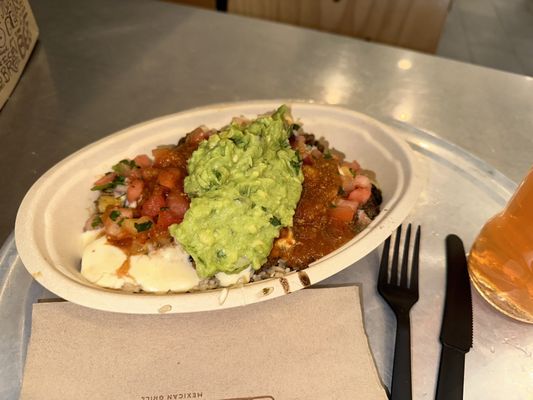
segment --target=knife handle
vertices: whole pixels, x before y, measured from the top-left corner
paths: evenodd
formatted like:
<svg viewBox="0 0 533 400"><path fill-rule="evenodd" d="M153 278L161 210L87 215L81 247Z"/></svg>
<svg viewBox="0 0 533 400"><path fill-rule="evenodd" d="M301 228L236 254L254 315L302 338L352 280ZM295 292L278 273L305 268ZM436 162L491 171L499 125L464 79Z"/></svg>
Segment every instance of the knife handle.
<svg viewBox="0 0 533 400"><path fill-rule="evenodd" d="M412 399L411 370L411 351L410 328L410 319L408 313L401 313L396 315L397 323L396 336L394 358L390 400L408 400Z"/></svg>
<svg viewBox="0 0 533 400"><path fill-rule="evenodd" d="M463 400L465 354L464 353L456 349L450 347L443 344L442 346L436 394L435 400Z"/></svg>

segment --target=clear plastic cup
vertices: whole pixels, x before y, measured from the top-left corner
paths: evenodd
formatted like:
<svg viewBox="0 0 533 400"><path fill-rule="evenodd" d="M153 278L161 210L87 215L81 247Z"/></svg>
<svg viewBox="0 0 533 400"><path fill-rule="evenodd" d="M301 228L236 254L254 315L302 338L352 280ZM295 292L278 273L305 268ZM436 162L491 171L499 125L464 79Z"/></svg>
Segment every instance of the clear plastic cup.
<svg viewBox="0 0 533 400"><path fill-rule="evenodd" d="M533 167L519 187L503 211L492 218L484 225L473 245L468 260L470 277L474 286L489 303L505 314L515 319L529 323L533 323Z"/></svg>

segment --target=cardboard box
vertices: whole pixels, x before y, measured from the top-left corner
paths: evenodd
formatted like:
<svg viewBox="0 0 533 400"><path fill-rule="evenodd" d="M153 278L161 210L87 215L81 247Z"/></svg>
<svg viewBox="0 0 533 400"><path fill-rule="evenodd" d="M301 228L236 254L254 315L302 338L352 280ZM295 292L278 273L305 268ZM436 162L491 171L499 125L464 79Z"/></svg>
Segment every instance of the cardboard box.
<svg viewBox="0 0 533 400"><path fill-rule="evenodd" d="M0 110L6 102L13 91L20 77L36 43L38 36L38 27L27 0L0 0Z"/></svg>

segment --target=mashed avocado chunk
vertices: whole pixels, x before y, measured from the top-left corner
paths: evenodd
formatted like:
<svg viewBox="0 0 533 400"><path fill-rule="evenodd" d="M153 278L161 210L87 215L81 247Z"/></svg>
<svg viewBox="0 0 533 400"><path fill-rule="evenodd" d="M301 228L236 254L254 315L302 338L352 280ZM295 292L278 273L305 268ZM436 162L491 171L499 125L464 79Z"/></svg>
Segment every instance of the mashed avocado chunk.
<svg viewBox="0 0 533 400"><path fill-rule="evenodd" d="M288 107L284 105L271 115L261 116L251 122L235 121L201 143L188 162L188 176L185 180L185 191L191 199L191 203L182 223L168 228L173 236L195 260L198 275L203 278L213 276L218 272L237 273L250 266L257 270L265 263L273 242L282 227L291 226L295 208L301 195L303 178L297 153L290 147L289 140L292 119Z"/></svg>

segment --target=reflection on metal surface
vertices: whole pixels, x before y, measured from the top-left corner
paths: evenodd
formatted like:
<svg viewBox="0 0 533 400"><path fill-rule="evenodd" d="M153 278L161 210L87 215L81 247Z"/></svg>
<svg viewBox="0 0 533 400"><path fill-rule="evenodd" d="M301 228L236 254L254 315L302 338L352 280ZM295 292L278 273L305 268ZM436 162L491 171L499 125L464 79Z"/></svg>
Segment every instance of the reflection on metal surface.
<svg viewBox="0 0 533 400"><path fill-rule="evenodd" d="M401 112L397 115L397 119L401 121L409 121L411 118L411 114L408 112Z"/></svg>
<svg viewBox="0 0 533 400"><path fill-rule="evenodd" d="M400 99L400 103L395 106L392 112L392 115L394 119L404 122L408 122L412 119L413 115L414 102L411 97L407 96Z"/></svg>
<svg viewBox="0 0 533 400"><path fill-rule="evenodd" d="M344 103L348 99L349 95L348 91L350 87L353 87L345 76L339 72L335 71L326 77L324 85L325 87L325 93L324 100L329 104L339 104Z"/></svg>
<svg viewBox="0 0 533 400"><path fill-rule="evenodd" d="M398 120L404 122L410 121L412 117L412 113L411 112L405 104L401 104L396 107L393 112L393 117Z"/></svg>
<svg viewBox="0 0 533 400"><path fill-rule="evenodd" d="M410 60L406 59L400 59L397 64L398 68L399 68L403 70L408 70L412 68L412 63Z"/></svg>
<svg viewBox="0 0 533 400"><path fill-rule="evenodd" d="M429 149L430 147L428 143L421 141L417 141L419 142L414 143L418 146L424 149Z"/></svg>

